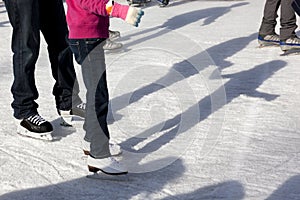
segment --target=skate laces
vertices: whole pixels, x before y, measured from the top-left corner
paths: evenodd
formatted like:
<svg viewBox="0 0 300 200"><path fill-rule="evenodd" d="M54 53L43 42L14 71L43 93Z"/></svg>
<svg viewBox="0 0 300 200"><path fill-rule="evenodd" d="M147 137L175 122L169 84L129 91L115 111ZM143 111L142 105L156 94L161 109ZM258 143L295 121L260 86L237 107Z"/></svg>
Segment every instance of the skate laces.
<svg viewBox="0 0 300 200"><path fill-rule="evenodd" d="M34 124L39 126L43 123L47 121L38 114L35 115L31 116L27 118L28 120Z"/></svg>
<svg viewBox="0 0 300 200"><path fill-rule="evenodd" d="M270 35L267 35L263 37L262 38L261 36L262 40L269 41L278 41L279 42L280 41L279 36L280 35L274 34Z"/></svg>
<svg viewBox="0 0 300 200"><path fill-rule="evenodd" d="M300 38L296 37L292 37L294 38L290 38L285 41L286 44L299 44L300 46Z"/></svg>
<svg viewBox="0 0 300 200"><path fill-rule="evenodd" d="M108 39L107 38L105 45L102 47L106 50L110 50L117 49L122 47L122 44L120 43L113 42L112 40Z"/></svg>
<svg viewBox="0 0 300 200"><path fill-rule="evenodd" d="M77 105L76 108L83 110L87 109L86 108L86 103L81 103Z"/></svg>
<svg viewBox="0 0 300 200"><path fill-rule="evenodd" d="M120 32L118 31L111 31L110 29L109 34L109 39L111 39L112 40L120 37Z"/></svg>

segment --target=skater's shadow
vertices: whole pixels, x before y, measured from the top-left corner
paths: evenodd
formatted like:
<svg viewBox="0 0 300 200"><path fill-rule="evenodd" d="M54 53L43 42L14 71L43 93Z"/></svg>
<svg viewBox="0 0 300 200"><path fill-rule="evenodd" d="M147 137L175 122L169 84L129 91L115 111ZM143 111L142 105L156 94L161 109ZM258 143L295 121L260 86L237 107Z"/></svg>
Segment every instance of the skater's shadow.
<svg viewBox="0 0 300 200"><path fill-rule="evenodd" d="M279 95L260 92L257 90L262 83L269 78L276 72L283 68L287 63L281 60L277 60L256 66L251 69L234 74L226 75L221 77L230 79L225 84L202 99L197 104L193 105L181 113L170 119L164 121L140 133L145 138L138 137L130 138L121 144L124 148L136 145L146 140L150 136L156 133L158 130L164 133L162 136L144 146L143 151L149 152L153 152L159 149L164 145L167 144L176 137L189 130L202 121L208 118L212 114L216 112L236 98L242 95L249 96L247 97L261 98L267 101L271 101L277 98ZM209 150L213 147L212 142L215 142L218 133L210 133L202 148L202 149ZM216 102L212 102L212 97L222 97ZM185 116L191 116L188 121L182 122ZM195 117L195 110L201 111L197 117ZM226 96L224 96L223 92L224 88L226 92Z"/></svg>
<svg viewBox="0 0 300 200"><path fill-rule="evenodd" d="M61 199L92 200L96 199L100 200L111 199L156 199L158 196L165 200L178 199L229 199L243 199L244 195L244 187L237 181L213 182L208 182L205 184L202 179L190 176L184 177L183 173L185 169L181 160L178 160L170 166L155 172L151 172L140 174L127 174L128 177L123 180L119 180L116 178L109 178L109 177L98 180L85 178L81 178L54 184L50 183L46 186L20 190L11 192L4 194L0 196L0 200L15 200L32 199L55 200ZM188 192L195 187L195 191L184 193L183 185L188 185ZM22 182L23 177L19 177L17 181ZM44 172L45 177L50 176L51 175ZM167 186L172 182L172 187ZM14 181L10 180L12 186Z"/></svg>
<svg viewBox="0 0 300 200"><path fill-rule="evenodd" d="M149 35L144 37L142 37L131 42L123 44L125 49L129 47L130 46L141 43L148 40L161 36L163 34L169 33L169 32L183 27L187 25L198 21L202 19L204 19L202 26L209 25L213 23L217 19L223 15L224 15L232 10L231 9L249 4L247 3L238 3L233 5L225 7L221 7L209 8L201 10L198 10L181 14L173 17L163 24L162 25L140 31L139 32L127 35L121 38L120 41L125 41L129 39L130 38L136 38L136 36L142 36L151 32L160 29L158 32ZM199 29L200 31L201 27L199 24ZM197 28L197 26L194 27Z"/></svg>
<svg viewBox="0 0 300 200"><path fill-rule="evenodd" d="M234 64L226 60L228 58L234 55L242 50L251 42L257 38L257 33L250 34L252 35L236 38L230 40L211 47L207 49L206 50L206 51L212 59L220 71L221 71L233 65Z"/></svg>
<svg viewBox="0 0 300 200"><path fill-rule="evenodd" d="M254 33L246 37L236 38L214 46L203 51L187 60L195 60L197 64L197 69L186 60L175 64L167 74L156 81L148 85L142 87L131 93L131 92L114 98L110 101L110 105L114 105L113 109L110 107L109 112L109 119L110 123L121 119L121 115L117 114L118 111L148 95L155 92L172 85L182 80L175 77L174 72L180 73L183 78L188 78L195 75L199 74L201 70L203 70L208 67L210 63L205 63L201 61L201 58L206 56L208 52L208 54L212 59L215 63L220 71L224 69L233 65L234 64L226 60L227 58L232 56L244 48L252 41L256 38L257 34L258 33ZM127 99L131 99L128 103Z"/></svg>
<svg viewBox="0 0 300 200"><path fill-rule="evenodd" d="M183 27L188 24L195 22L201 19L203 19L204 20L202 26L210 25L222 16L228 13L234 8L235 8L243 6L250 4L247 2L243 2L241 3L237 3L230 6L218 7L208 8L201 10L199 10L175 16L162 25L162 27L163 27L173 30Z"/></svg>
<svg viewBox="0 0 300 200"><path fill-rule="evenodd" d="M294 176L289 179L284 183L265 200L273 200L292 199L299 199L300 197L300 175L295 175L297 176Z"/></svg>

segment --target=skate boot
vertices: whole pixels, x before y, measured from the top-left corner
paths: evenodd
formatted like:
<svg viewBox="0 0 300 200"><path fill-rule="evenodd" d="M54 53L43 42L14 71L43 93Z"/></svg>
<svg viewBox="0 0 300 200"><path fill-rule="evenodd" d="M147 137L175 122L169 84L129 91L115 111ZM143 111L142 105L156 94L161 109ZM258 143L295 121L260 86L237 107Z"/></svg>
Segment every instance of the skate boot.
<svg viewBox="0 0 300 200"><path fill-rule="evenodd" d="M111 156L117 156L122 154L122 150L120 146L118 144L110 142L109 144L109 148L110 150ZM90 142L88 142L84 140L83 139L82 145L84 154L86 155L90 155Z"/></svg>
<svg viewBox="0 0 300 200"><path fill-rule="evenodd" d="M127 0L128 4L134 7L138 7L145 6L147 2L148 3L152 1L150 0Z"/></svg>
<svg viewBox="0 0 300 200"><path fill-rule="evenodd" d="M109 39L112 41L116 40L121 37L120 32L119 31L115 31L109 30Z"/></svg>
<svg viewBox="0 0 300 200"><path fill-rule="evenodd" d="M79 104L71 109L72 110L63 111L65 110L57 110L59 115L61 116L61 121L60 125L65 126L70 126L74 125L74 121L82 121L85 117L85 111L86 105L85 103L81 103Z"/></svg>
<svg viewBox="0 0 300 200"><path fill-rule="evenodd" d="M165 7L169 4L169 0L157 0L159 3L160 8L161 7Z"/></svg>
<svg viewBox="0 0 300 200"><path fill-rule="evenodd" d="M271 46L279 46L280 42L279 35L275 34L272 34L268 35L258 35L258 42L260 46L260 47Z"/></svg>
<svg viewBox="0 0 300 200"><path fill-rule="evenodd" d="M51 134L53 130L51 123L42 118L39 114L35 114L35 115L29 117L21 120L16 120L18 125L17 129L17 133L21 134L19 135L27 136L33 138L51 141L53 139Z"/></svg>
<svg viewBox="0 0 300 200"><path fill-rule="evenodd" d="M106 41L105 45L103 47L104 50L115 50L119 49L123 47L123 45L124 44L115 42L108 38Z"/></svg>
<svg viewBox="0 0 300 200"><path fill-rule="evenodd" d="M283 41L280 41L280 46L282 51L287 51L295 49L299 49L300 51L300 38L299 38L296 36Z"/></svg>
<svg viewBox="0 0 300 200"><path fill-rule="evenodd" d="M109 175L120 175L127 174L128 172L128 171L122 164L118 162L115 158L111 157L99 159L97 159L89 155L87 159L88 168L90 172L95 173L96 173L99 171Z"/></svg>

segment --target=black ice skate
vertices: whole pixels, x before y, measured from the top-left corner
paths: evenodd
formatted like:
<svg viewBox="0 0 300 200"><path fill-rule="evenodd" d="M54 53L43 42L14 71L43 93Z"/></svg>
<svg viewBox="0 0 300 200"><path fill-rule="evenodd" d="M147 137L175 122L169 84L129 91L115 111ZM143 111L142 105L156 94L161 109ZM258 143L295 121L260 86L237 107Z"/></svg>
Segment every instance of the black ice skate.
<svg viewBox="0 0 300 200"><path fill-rule="evenodd" d="M157 0L159 3L160 8L161 7L165 7L169 4L169 0Z"/></svg>
<svg viewBox="0 0 300 200"><path fill-rule="evenodd" d="M127 0L128 4L134 7L138 7L145 6L147 2L148 3L152 1L150 0Z"/></svg>
<svg viewBox="0 0 300 200"><path fill-rule="evenodd" d="M32 116L31 116L22 120L17 120L18 125L17 129L17 133L18 133L21 135L33 138L51 141L53 139L51 134L53 130L51 123L42 118L39 114L37 114Z"/></svg>

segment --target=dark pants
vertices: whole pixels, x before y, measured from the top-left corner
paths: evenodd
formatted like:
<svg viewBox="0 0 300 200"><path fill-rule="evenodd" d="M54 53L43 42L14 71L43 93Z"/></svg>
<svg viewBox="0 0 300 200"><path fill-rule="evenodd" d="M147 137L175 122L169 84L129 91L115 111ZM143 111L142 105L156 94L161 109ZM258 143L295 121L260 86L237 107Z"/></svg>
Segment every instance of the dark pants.
<svg viewBox="0 0 300 200"><path fill-rule="evenodd" d="M285 40L296 35L295 31L297 27L296 20L296 16L294 11L291 5L293 0L266 0L265 6L264 9L264 14L261 26L259 30L259 34L264 35L273 34L275 33L276 19L278 17L277 13L280 6L282 6L281 7L280 14L281 12L280 21L280 26L281 24L279 36L280 34L280 40Z"/></svg>
<svg viewBox="0 0 300 200"><path fill-rule="evenodd" d="M73 89L76 78L73 62L72 54L68 46L66 39L68 32L62 0L5 0L5 4L8 14L10 22L13 28L12 42L13 60L13 65L14 81L11 90L13 98L12 106L14 110L14 116L18 119L25 118L37 113L38 104L34 101L38 98L38 92L35 83L34 73L35 69L35 65L38 58L40 45L40 31L42 32L48 45L48 52L52 70L52 74L55 80L55 84L53 90L53 94L55 97L57 109L68 110L72 108L72 98L75 105L81 102L78 96L78 88Z"/></svg>
<svg viewBox="0 0 300 200"><path fill-rule="evenodd" d="M70 39L69 42L71 48L75 56L76 61L81 65L83 80L87 90L86 95L86 110L84 126L83 127L86 133L84 138L86 141L91 142L91 155L97 158L102 158L110 156L109 147L109 133L107 123L107 118L109 98L106 76L106 69L104 53L103 46L105 42L105 39Z"/></svg>

